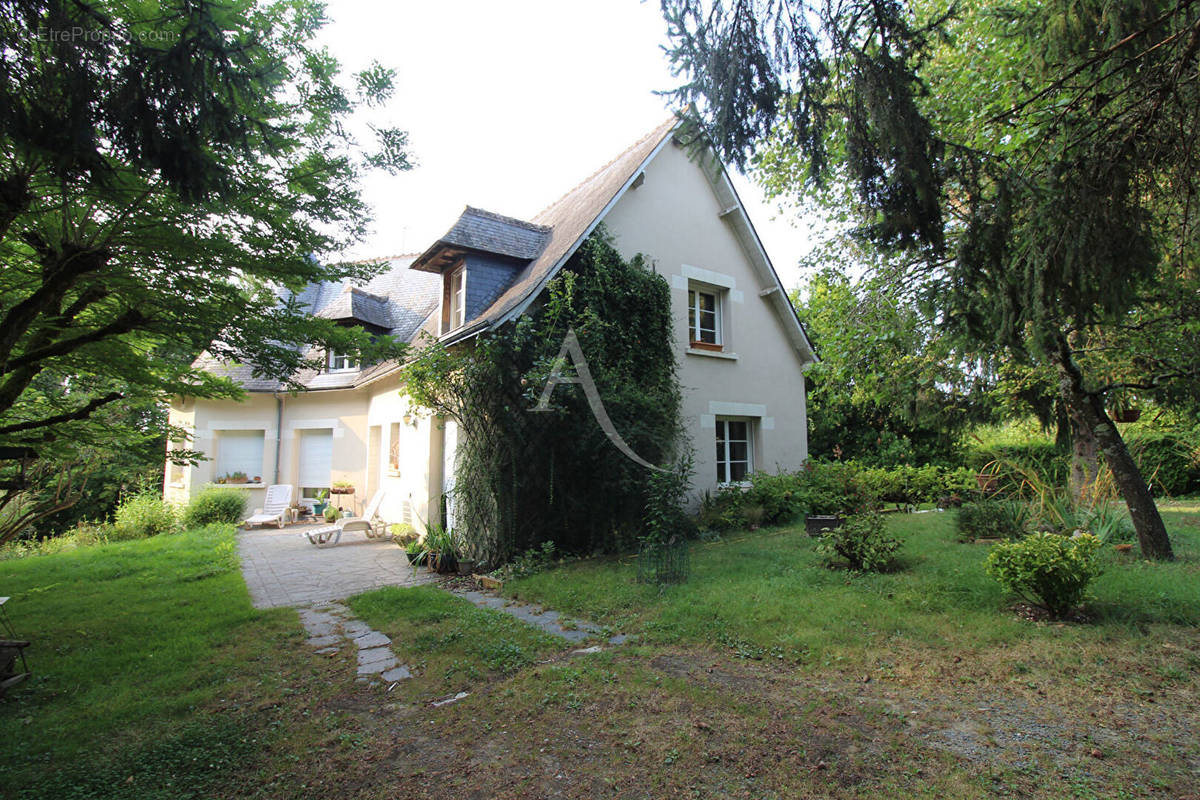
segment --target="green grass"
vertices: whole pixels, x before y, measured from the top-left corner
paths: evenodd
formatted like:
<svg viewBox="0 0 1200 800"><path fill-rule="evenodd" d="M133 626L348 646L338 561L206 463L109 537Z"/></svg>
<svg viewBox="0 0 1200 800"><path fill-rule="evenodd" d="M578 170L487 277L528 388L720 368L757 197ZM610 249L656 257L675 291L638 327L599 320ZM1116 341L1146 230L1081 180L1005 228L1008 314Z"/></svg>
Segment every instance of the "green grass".
<svg viewBox="0 0 1200 800"><path fill-rule="evenodd" d="M407 588L388 587L358 595L348 601L356 616L393 639L393 651L416 671L415 691L432 696L453 693L496 678L510 675L548 654L562 650L562 641L502 612L479 608L438 588L423 586Z"/></svg>
<svg viewBox="0 0 1200 800"><path fill-rule="evenodd" d="M954 543L954 514L889 515L889 529L904 540L898 569L887 574L856 575L827 567L815 551L815 541L797 527L739 534L720 542L694 545L691 577L686 584L663 588L635 584L632 560L588 560L511 582L504 587L507 593L644 637L644 641L659 644L718 644L750 654L767 654L802 663L866 657L884 643L901 642L911 647L958 650L1026 642L1032 637L1099 642L1114 635L1138 635L1147 625L1200 625L1200 532L1182 510L1165 513L1180 560L1171 564L1150 564L1106 550L1107 572L1092 585L1094 623L1061 629L1032 625L1004 611L1013 602L984 571L987 547Z"/></svg>
<svg viewBox="0 0 1200 800"><path fill-rule="evenodd" d="M214 526L186 533L0 562L0 593L12 597L6 608L18 635L33 642L26 652L33 677L0 702L0 723L6 731L0 753L0 786L17 797L102 797L173 798L203 795L235 770L254 767L263 744L262 720L252 713L222 710L221 705L245 693L261 698L278 697L288 679L282 650L304 653L294 611L254 611L238 569L232 527Z"/></svg>

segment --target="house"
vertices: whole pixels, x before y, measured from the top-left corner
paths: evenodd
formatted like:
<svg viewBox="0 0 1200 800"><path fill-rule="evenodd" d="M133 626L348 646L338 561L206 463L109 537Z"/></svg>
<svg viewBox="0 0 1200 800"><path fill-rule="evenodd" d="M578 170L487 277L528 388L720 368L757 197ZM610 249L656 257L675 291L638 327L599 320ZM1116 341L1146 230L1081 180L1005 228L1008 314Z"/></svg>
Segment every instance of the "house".
<svg viewBox="0 0 1200 800"><path fill-rule="evenodd" d="M711 157L696 159L678 140L674 119L656 128L528 222L468 207L448 231L421 254L387 259L387 269L365 285L311 285L300 298L317 314L413 342L423 331L453 344L513 320L535 303L556 272L602 221L625 258L642 252L670 283L685 424L695 450L695 493L742 480L750 470L796 470L807 457L804 369L815 360L814 352L723 166ZM165 496L183 502L222 476L240 472L251 478L252 505L270 483L289 483L308 501L339 480L354 484L356 509L380 487L387 491L382 517L420 525L439 518L440 498L453 484L456 423L414 412L405 396L400 363L360 365L342 354L329 353L324 371L297 376L306 391L289 394L279 382L259 379L243 367L206 363L205 367L238 380L249 394L242 403L179 397L170 408L170 422L192 432L192 446L210 458L194 467L167 466Z"/></svg>

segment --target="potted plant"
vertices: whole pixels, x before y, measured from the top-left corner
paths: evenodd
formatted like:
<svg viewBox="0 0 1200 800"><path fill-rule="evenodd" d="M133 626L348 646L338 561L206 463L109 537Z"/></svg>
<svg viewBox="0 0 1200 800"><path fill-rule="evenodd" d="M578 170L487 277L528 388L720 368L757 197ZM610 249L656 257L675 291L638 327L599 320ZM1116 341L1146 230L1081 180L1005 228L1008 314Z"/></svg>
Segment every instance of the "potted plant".
<svg viewBox="0 0 1200 800"><path fill-rule="evenodd" d="M429 525L423 541L426 557L425 562L429 571L444 574L456 571L457 567L457 557L451 532L441 525Z"/></svg>
<svg viewBox="0 0 1200 800"><path fill-rule="evenodd" d="M328 523L334 523L343 515L340 509L331 505L327 505L323 511L324 520Z"/></svg>
<svg viewBox="0 0 1200 800"><path fill-rule="evenodd" d="M1115 423L1129 423L1136 422L1140 417L1141 411L1135 404L1135 398L1124 391L1117 391L1110 397L1110 416Z"/></svg>
<svg viewBox="0 0 1200 800"><path fill-rule="evenodd" d="M425 546L421 541L414 539L407 543L404 547L407 559L414 568L424 563L426 556Z"/></svg>
<svg viewBox="0 0 1200 800"><path fill-rule="evenodd" d="M328 490L322 489L317 492L313 506L313 510L314 514L319 516L323 514L327 506Z"/></svg>
<svg viewBox="0 0 1200 800"><path fill-rule="evenodd" d="M228 483L237 484L244 484L248 482L248 477L246 473L241 471L234 471L228 475Z"/></svg>
<svg viewBox="0 0 1200 800"><path fill-rule="evenodd" d="M334 482L330 491L331 494L339 495L346 494L355 494L355 488L353 483L347 480L339 480Z"/></svg>

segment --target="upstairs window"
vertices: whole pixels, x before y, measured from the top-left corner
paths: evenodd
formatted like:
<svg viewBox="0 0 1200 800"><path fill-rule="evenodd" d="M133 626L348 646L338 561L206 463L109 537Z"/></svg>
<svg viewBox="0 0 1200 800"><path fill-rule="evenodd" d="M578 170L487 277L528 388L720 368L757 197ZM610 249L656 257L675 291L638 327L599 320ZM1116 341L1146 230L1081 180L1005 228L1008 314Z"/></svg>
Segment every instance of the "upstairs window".
<svg viewBox="0 0 1200 800"><path fill-rule="evenodd" d="M343 372L358 370L358 364L350 355L334 353L330 353L328 357L328 372Z"/></svg>
<svg viewBox="0 0 1200 800"><path fill-rule="evenodd" d="M443 319L445 333L463 326L466 320L465 311L465 269L462 265L447 274L444 304L445 311Z"/></svg>
<svg viewBox="0 0 1200 800"><path fill-rule="evenodd" d="M723 345L721 295L718 289L693 286L688 290L688 312L689 342L691 346L700 349L721 350Z"/></svg>

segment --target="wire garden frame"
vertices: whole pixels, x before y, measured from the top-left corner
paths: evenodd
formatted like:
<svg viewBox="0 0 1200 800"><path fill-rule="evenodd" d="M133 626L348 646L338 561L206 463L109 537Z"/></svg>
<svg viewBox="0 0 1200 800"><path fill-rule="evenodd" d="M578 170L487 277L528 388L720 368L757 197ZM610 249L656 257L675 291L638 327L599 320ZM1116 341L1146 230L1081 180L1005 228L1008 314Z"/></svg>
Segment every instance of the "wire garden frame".
<svg viewBox="0 0 1200 800"><path fill-rule="evenodd" d="M646 584L667 585L685 583L690 575L690 549L688 541L684 537L676 535L664 542L646 542L640 547L637 562L637 582Z"/></svg>

